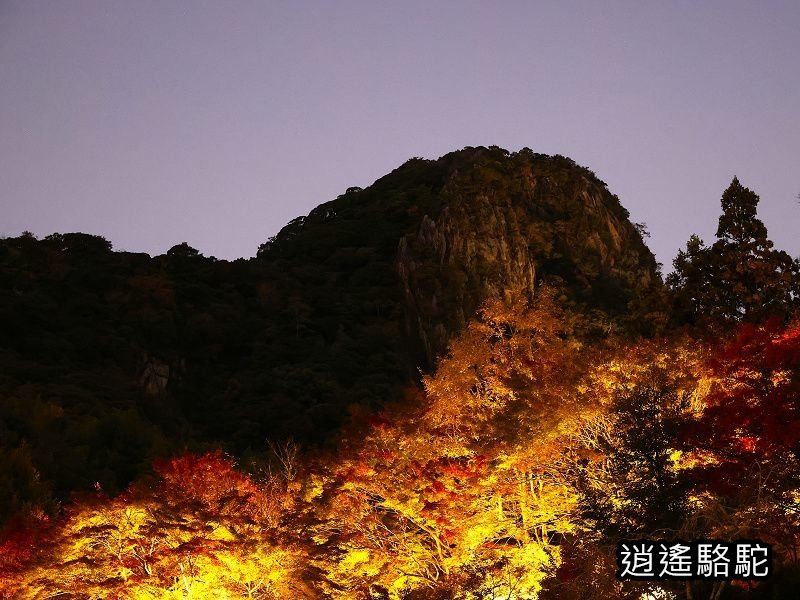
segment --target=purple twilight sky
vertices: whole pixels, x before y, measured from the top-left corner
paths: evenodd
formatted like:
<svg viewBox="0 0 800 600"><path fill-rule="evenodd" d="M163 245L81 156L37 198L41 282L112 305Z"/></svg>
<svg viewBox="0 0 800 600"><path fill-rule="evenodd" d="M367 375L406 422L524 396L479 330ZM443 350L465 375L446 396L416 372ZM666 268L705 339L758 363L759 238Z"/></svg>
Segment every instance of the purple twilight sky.
<svg viewBox="0 0 800 600"><path fill-rule="evenodd" d="M719 198L734 175L761 196L760 214L777 246L797 257L800 247L800 43L800 1L785 1L473 2L279 1L241 2L92 0L0 0L0 236L76 231L102 234L119 249L157 254L182 241L219 258L247 257L289 220L357 185L364 187L413 156L433 158L468 145L491 145L567 155L596 172L630 211L633 221L646 221L652 234L650 245L666 268L693 231L711 241L720 211Z"/></svg>

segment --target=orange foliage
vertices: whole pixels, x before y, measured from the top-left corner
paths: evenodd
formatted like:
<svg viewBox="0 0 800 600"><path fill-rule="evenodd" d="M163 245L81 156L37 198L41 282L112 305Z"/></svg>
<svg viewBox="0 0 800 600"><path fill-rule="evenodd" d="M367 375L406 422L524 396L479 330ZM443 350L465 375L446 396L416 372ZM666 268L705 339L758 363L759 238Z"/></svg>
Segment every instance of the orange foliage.
<svg viewBox="0 0 800 600"><path fill-rule="evenodd" d="M589 588L609 598L625 594L613 578L613 529L648 533L681 506L686 512L676 526L684 536L758 534L778 545L784 562L797 542L798 477L800 326L744 327L736 339L713 352L691 340L611 341L586 348L573 334L573 323L546 291L532 308L519 302L490 304L453 345L435 374L424 377L425 394L366 418L343 435L338 453L298 464L289 448L274 448L282 472L256 482L220 452L175 457L156 463L153 476L113 499L98 494L72 504L55 524L42 519L5 531L0 544L0 597L147 598L428 598L438 597L530 599L545 597L582 597ZM754 493L729 497L730 490L753 476L755 463L773 468ZM722 518L717 511L723 498L735 509Z"/></svg>

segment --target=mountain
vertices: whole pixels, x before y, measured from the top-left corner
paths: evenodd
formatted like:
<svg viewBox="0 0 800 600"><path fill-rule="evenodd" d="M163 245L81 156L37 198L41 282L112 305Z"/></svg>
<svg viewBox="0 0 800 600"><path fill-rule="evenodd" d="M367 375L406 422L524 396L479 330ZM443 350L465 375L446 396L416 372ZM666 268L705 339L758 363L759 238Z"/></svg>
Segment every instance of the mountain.
<svg viewBox="0 0 800 600"><path fill-rule="evenodd" d="M530 297L544 280L560 291L561 301L579 308L587 316L586 335L613 329L637 333L654 327L653 305L662 288L656 262L622 204L593 173L564 157L480 147L450 153L437 160L412 159L365 189L353 188L292 222L260 247L256 258L229 262L208 258L183 243L161 256L112 251L106 239L79 233L54 234L39 241L29 235L0 240L0 450L0 516L32 501L90 487L96 482L113 493L149 467L152 458L181 448L202 449L219 446L245 457L263 452L267 439L293 438L304 444L323 444L346 419L351 406L375 407L400 398L437 359L483 301L520 293Z"/></svg>

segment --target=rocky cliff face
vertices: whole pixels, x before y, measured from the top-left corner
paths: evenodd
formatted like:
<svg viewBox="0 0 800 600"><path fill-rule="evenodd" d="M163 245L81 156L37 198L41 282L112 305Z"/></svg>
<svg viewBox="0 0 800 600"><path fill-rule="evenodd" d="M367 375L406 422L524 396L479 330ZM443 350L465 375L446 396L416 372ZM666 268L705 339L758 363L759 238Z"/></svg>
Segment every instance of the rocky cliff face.
<svg viewBox="0 0 800 600"><path fill-rule="evenodd" d="M659 284L655 261L619 202L591 172L562 157L548 157L527 151L511 154L499 149L468 149L439 159L447 165L437 211L423 214L416 229L400 238L395 266L403 286L406 330L420 341L429 365L445 347L452 332L460 328L484 300L519 292L532 297L537 280L549 279L564 283L578 301L613 314L625 313L637 292Z"/></svg>
<svg viewBox="0 0 800 600"><path fill-rule="evenodd" d="M480 301L517 292L533 297L536 278L536 261L527 245L521 225L513 211L505 211L487 197L474 198L475 211L466 212L463 205L446 206L435 219L425 214L417 232L401 238L398 245L396 268L403 287L405 309L406 331L421 341L427 365L432 365L436 356L446 345L454 329L460 328L477 308Z"/></svg>

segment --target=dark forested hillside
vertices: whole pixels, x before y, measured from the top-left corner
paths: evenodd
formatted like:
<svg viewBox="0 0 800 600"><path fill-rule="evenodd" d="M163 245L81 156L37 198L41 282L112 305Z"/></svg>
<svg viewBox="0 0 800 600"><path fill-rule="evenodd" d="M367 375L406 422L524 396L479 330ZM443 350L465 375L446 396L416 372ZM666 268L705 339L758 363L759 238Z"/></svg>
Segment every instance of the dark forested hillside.
<svg viewBox="0 0 800 600"><path fill-rule="evenodd" d="M397 398L428 369L485 299L519 293L531 296L537 283L548 280L566 303L586 314L585 333L648 331L659 328L661 282L654 259L619 201L592 172L561 156L550 157L525 150L511 154L496 147L463 149L436 160L413 159L365 189L354 188L295 220L262 245L254 259L227 262L210 258L182 243L160 257L114 251L104 238L77 233L55 234L39 240L30 235L0 240L0 518L33 501L41 503L96 484L113 493L146 469L153 457L181 449L222 447L247 457L263 452L269 439L293 438L304 445L324 443L346 419L350 406L374 407Z"/></svg>

